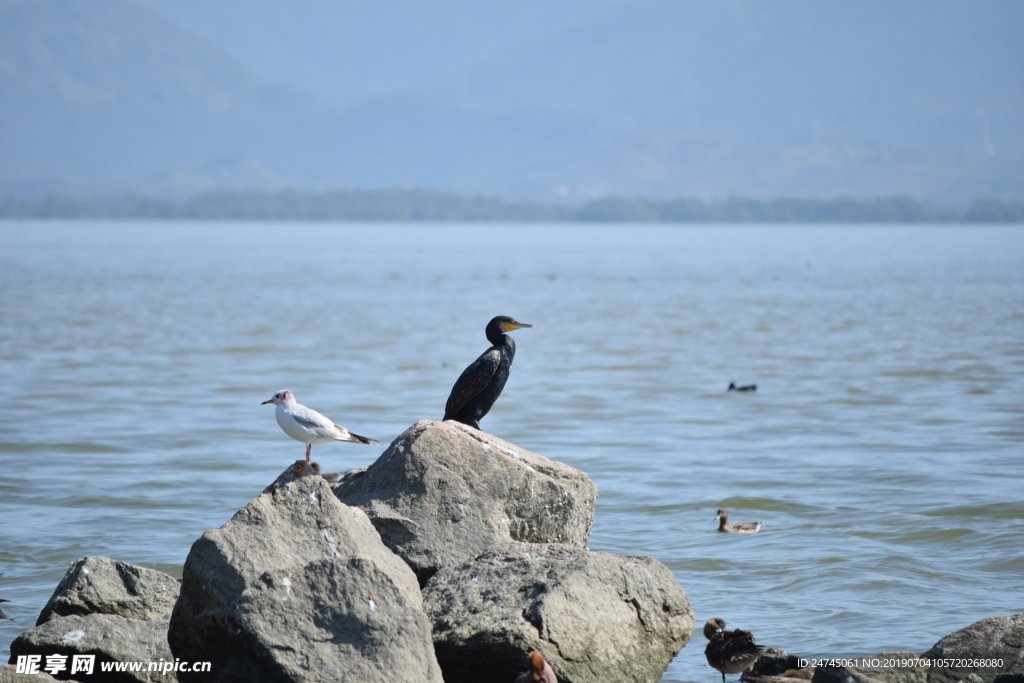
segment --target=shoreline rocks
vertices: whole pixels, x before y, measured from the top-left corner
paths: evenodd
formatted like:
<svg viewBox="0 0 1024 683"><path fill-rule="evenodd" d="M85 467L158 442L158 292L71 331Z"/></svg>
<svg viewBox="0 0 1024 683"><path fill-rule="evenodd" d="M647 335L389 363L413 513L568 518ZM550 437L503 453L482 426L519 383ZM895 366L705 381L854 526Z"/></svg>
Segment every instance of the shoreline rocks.
<svg viewBox="0 0 1024 683"><path fill-rule="evenodd" d="M11 643L11 663L15 663L19 655L41 655L44 664L48 655L67 655L68 669L57 676L61 678L68 678L71 658L75 655L95 654L94 677L84 676L84 680L167 683L177 680L173 673L147 672L110 672L99 675L101 664L105 662L166 662L174 659L167 641L168 621L131 619L111 614L90 614L85 616L77 615L56 618L25 632Z"/></svg>
<svg viewBox="0 0 1024 683"><path fill-rule="evenodd" d="M563 683L594 683L605 681L656 683L693 632L694 618L690 603L669 569L652 557L620 556L561 545L512 542L491 548L469 562L437 571L424 589L425 610L434 622L434 644L446 683L513 682L530 650L539 650Z"/></svg>
<svg viewBox="0 0 1024 683"><path fill-rule="evenodd" d="M430 624L423 612L419 587L412 570L384 545L366 514L337 500L326 481L311 471L298 478L289 470L221 527L206 532L194 543L184 566L181 594L173 610L168 637L174 656L186 661L210 661L212 675L180 674L181 681L355 681L389 683L443 683L434 655Z"/></svg>
<svg viewBox="0 0 1024 683"><path fill-rule="evenodd" d="M66 573L32 627L11 643L11 665L23 654L97 654L97 662L210 661L210 675L180 673L179 680L306 682L345 680L430 683L508 682L524 670L528 651L540 650L564 683L655 682L693 633L694 617L688 598L670 570L652 557L620 556L586 549L598 491L586 474L457 423L419 421L399 437L372 466L341 474L333 486L311 470L299 478L289 470L218 529L209 530L191 546L182 583L160 572L101 557L82 558ZM830 683L1024 683L1024 615L985 618L940 640L920 658L1003 659L1001 669L947 670L790 669L794 656L771 649L745 680L784 683ZM107 674L102 680L174 682L174 674L125 673L123 679ZM0 681L30 679L0 666ZM884 653L911 659L913 653Z"/></svg>
<svg viewBox="0 0 1024 683"><path fill-rule="evenodd" d="M100 556L88 556L74 563L62 579L40 614L35 627L23 633L11 643L11 664L21 655L50 655L66 655L69 661L73 655L95 654L95 671L105 662L153 662L174 660L167 642L168 620L179 593L179 581L161 572ZM177 680L173 674L142 671L105 674L110 681L151 681L165 683ZM59 672L59 678L68 678L69 672Z"/></svg>
<svg viewBox="0 0 1024 683"><path fill-rule="evenodd" d="M955 683L972 675L979 679L978 683L995 683L995 679L1010 674L1024 674L1024 612L1016 614L1002 617L989 617L978 621L943 638L920 657L925 658L953 660L1002 659L1002 667L982 669L971 667L959 668L955 670L933 669L928 672L928 683Z"/></svg>
<svg viewBox="0 0 1024 683"><path fill-rule="evenodd" d="M36 623L37 627L52 619L65 616L95 614L111 614L133 619L169 619L180 590L180 582L165 573L101 556L87 556L72 565L41 612Z"/></svg>
<svg viewBox="0 0 1024 683"><path fill-rule="evenodd" d="M340 680L389 683L510 683L524 670L528 651L540 650L563 683L656 682L692 634L695 619L688 598L670 570L654 558L591 552L587 547L598 490L584 473L455 422L419 421L403 433L372 466L338 475L333 486L312 470L297 478L290 468L221 527L208 531L192 545L180 583L163 573L103 557L85 557L71 567L40 614L37 624L12 642L10 664L23 654L96 654L96 668L103 662L211 662L210 674L142 672L104 675L110 681L326 682ZM919 658L1004 660L1001 668L948 670L792 669L793 655L771 649L744 679L769 683L826 683L1024 683L1024 615L985 618L940 640ZM9 666L0 668L0 680L26 680ZM884 655L913 659L912 652L891 652Z"/></svg>
<svg viewBox="0 0 1024 683"><path fill-rule="evenodd" d="M376 462L366 468L345 474L333 488L338 500L366 511L385 544L411 566L422 587L438 569L465 561L489 547L508 542L559 543L585 549L592 525L598 490L585 473L459 423L420 420L399 436Z"/></svg>

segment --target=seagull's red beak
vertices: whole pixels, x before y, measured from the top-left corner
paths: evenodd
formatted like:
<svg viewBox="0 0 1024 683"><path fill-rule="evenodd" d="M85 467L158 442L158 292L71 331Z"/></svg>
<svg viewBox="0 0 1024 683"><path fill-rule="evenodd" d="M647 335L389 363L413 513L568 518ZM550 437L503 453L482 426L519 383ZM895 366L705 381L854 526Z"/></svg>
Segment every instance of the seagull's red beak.
<svg viewBox="0 0 1024 683"><path fill-rule="evenodd" d="M263 405L274 402L273 401L273 399L269 399L265 401L260 404Z"/></svg>

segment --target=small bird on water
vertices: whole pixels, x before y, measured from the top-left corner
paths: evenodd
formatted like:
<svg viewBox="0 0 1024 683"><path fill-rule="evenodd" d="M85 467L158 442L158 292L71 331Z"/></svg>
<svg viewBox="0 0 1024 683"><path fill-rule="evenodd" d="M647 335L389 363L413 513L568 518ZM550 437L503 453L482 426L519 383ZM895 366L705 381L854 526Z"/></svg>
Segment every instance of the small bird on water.
<svg viewBox="0 0 1024 683"><path fill-rule="evenodd" d="M463 371L453 387L447 401L443 420L455 420L480 430L479 420L487 414L502 391L509 375L516 348L514 340L505 333L515 330L536 327L531 324L521 323L508 316L497 316L490 321L485 329L486 336L492 345Z"/></svg>
<svg viewBox="0 0 1024 683"><path fill-rule="evenodd" d="M726 621L720 618L713 618L706 623L703 630L705 636L710 641L705 650L705 654L708 664L720 672L724 683L726 674L742 673L752 667L763 652L763 647L756 644L753 636L750 632L739 630L725 631Z"/></svg>
<svg viewBox="0 0 1024 683"><path fill-rule="evenodd" d="M730 381L727 391L746 392L756 392L757 388L757 384L738 386L734 383Z"/></svg>
<svg viewBox="0 0 1024 683"><path fill-rule="evenodd" d="M553 670L539 651L533 650L528 655L529 671L520 675L514 683L558 683L557 678Z"/></svg>
<svg viewBox="0 0 1024 683"><path fill-rule="evenodd" d="M719 520L718 532L724 532L747 533L754 533L758 532L763 522L749 523L740 523L732 524L728 523L728 511L720 508L717 511L716 519Z"/></svg>
<svg viewBox="0 0 1024 683"><path fill-rule="evenodd" d="M336 441L370 444L378 444L378 441L349 432L346 428L335 424L329 419L316 411L297 403L291 391L283 390L276 393L261 405L272 403L276 405L275 417L279 425L286 434L296 440L306 444L305 460L296 461L293 473L301 476L310 466L311 446L329 443Z"/></svg>

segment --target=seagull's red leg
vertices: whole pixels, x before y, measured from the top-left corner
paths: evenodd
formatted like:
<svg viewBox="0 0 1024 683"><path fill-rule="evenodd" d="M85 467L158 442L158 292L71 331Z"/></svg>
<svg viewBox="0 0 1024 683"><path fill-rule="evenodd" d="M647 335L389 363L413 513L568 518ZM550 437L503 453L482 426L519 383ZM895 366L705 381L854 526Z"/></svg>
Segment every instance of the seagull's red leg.
<svg viewBox="0 0 1024 683"><path fill-rule="evenodd" d="M296 461L293 471L294 475L300 476L308 470L311 456L311 444L307 444L306 453L306 457L304 461L302 460Z"/></svg>

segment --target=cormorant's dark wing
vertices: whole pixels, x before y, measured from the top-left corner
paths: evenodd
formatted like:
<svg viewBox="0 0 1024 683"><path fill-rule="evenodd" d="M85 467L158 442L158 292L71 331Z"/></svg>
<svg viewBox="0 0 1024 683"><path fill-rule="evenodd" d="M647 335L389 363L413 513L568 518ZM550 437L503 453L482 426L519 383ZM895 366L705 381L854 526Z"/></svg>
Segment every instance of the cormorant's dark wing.
<svg viewBox="0 0 1024 683"><path fill-rule="evenodd" d="M464 370L453 387L446 404L444 420L451 419L473 398L482 392L494 375L500 363L501 353L497 348L491 348L483 354Z"/></svg>

